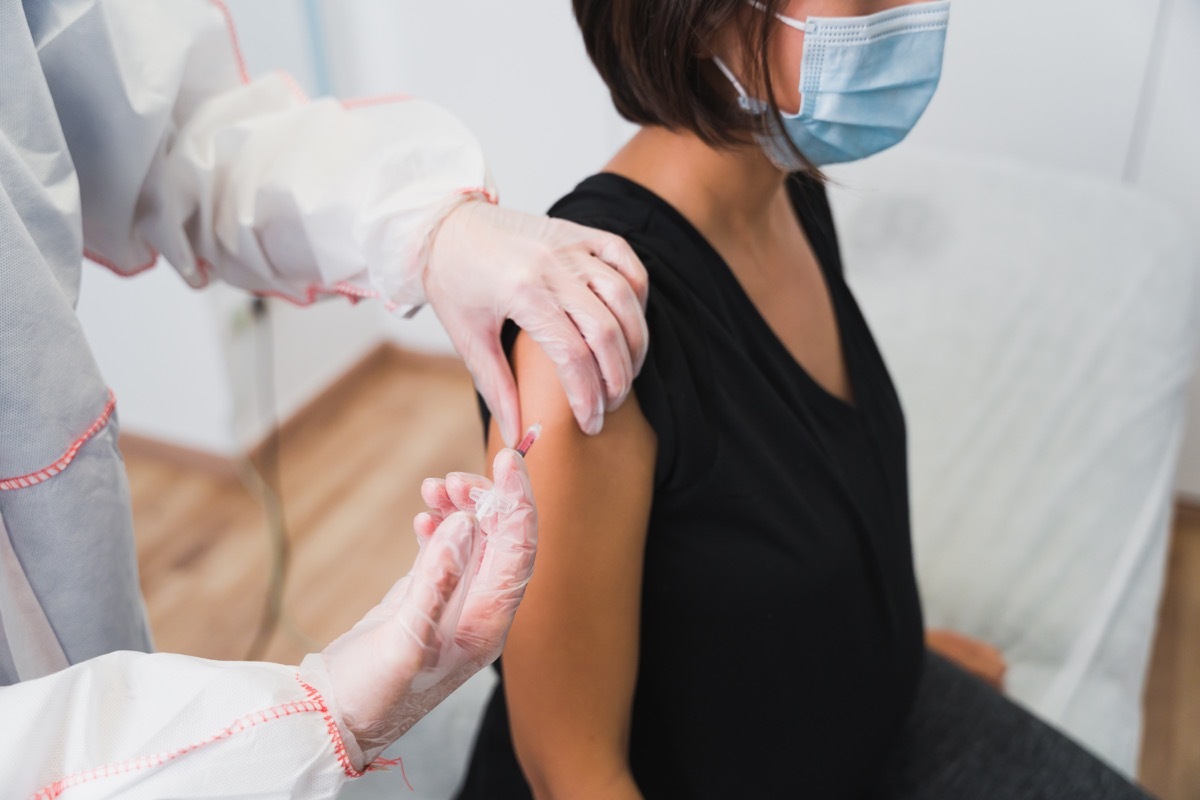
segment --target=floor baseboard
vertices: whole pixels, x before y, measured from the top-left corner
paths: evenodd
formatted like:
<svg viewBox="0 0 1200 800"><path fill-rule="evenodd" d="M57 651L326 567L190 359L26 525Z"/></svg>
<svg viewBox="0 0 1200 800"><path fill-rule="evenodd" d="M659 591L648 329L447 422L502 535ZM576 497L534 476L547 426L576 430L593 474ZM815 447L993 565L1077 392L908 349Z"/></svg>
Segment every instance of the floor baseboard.
<svg viewBox="0 0 1200 800"><path fill-rule="evenodd" d="M384 341L366 353L326 387L279 424L275 431L284 438L294 429L308 420L332 413L375 372L393 366L418 364L427 368L463 370L462 362L454 356L428 354L407 350L392 342ZM270 442L274 432L267 434L238 456L227 456L133 432L121 431L118 441L123 453L136 457L165 463L223 479L239 480L239 459L247 457L257 462Z"/></svg>

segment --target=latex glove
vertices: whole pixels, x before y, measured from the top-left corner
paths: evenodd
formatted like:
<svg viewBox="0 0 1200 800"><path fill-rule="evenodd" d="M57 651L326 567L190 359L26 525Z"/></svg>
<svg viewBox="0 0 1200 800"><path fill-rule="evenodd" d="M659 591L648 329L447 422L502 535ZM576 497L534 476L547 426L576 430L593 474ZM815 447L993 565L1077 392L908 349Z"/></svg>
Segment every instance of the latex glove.
<svg viewBox="0 0 1200 800"><path fill-rule="evenodd" d="M423 278L426 296L474 378L476 386L498 422L505 444L513 447L522 428L514 377L498 337L506 319L512 319L537 342L557 367L558 376L577 421L586 434L601 431L605 410L618 408L628 394L646 356L648 333L644 316L648 287L646 269L622 238L565 221L507 210L476 199L460 205L444 219L435 232Z"/></svg>
<svg viewBox="0 0 1200 800"><path fill-rule="evenodd" d="M362 756L350 755L360 770L472 675L497 659L533 568L537 530L536 513L522 457L512 450L502 450L494 461L495 491L516 504L508 514L492 516L481 526L473 514L463 511L422 513L413 523L422 546L411 572L395 584L385 598L348 632L331 643L321 654L326 680L317 682L328 686L345 729L350 733ZM493 488L486 478L456 474L452 482ZM426 485L446 485L441 481L426 481Z"/></svg>
<svg viewBox="0 0 1200 800"><path fill-rule="evenodd" d="M1000 650L985 642L956 632L944 629L931 629L926 631L926 643L927 647L985 682L998 691L1003 691L1007 664Z"/></svg>

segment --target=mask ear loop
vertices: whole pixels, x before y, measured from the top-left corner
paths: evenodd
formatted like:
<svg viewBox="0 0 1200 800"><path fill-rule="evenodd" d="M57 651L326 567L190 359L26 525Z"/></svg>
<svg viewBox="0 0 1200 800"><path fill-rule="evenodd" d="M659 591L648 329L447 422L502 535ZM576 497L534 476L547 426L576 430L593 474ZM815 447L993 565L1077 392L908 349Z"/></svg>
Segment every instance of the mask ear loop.
<svg viewBox="0 0 1200 800"><path fill-rule="evenodd" d="M786 25L802 32L807 32L808 25L807 22L796 19L777 12L774 15L779 21ZM749 5L759 11L765 13L769 12L767 7L757 0L743 0Z"/></svg>
<svg viewBox="0 0 1200 800"><path fill-rule="evenodd" d="M738 78L719 56L714 56L712 60L734 87L739 96L738 102L742 109L752 114L765 114L768 108L766 103L750 96Z"/></svg>
<svg viewBox="0 0 1200 800"><path fill-rule="evenodd" d="M810 26L808 22L800 20L775 12L774 16L782 23L794 29L807 34ZM743 108L750 110L748 95L744 93L741 86L723 64L718 64L746 99L742 104ZM746 4L763 13L768 13L768 8L759 0L743 0ZM798 116L802 113L804 105L804 95L802 91L800 110L794 114L780 113L786 117L793 118ZM767 105L758 100L757 113L766 113Z"/></svg>
<svg viewBox="0 0 1200 800"><path fill-rule="evenodd" d="M734 87L742 101L747 101L751 100L747 91L736 76L720 57L714 56L712 60Z"/></svg>

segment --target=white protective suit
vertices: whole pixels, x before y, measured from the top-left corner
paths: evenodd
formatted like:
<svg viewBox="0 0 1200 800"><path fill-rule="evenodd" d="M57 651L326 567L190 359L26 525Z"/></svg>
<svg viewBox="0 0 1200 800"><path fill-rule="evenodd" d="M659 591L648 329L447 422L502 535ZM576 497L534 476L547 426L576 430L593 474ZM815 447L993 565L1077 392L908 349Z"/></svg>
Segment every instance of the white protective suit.
<svg viewBox="0 0 1200 800"><path fill-rule="evenodd" d="M355 104L307 100L284 74L248 81L224 7L206 0L0 0L0 687L0 794L4 797L330 797L355 769L346 756L335 707L292 668L268 664L233 664L131 652L152 649L138 586L126 480L118 449L114 401L97 368L74 311L83 255L123 275L150 267L160 253L194 287L218 278L255 292L307 302L324 293L378 297L395 307L420 302L419 264L435 224L465 197L491 196L485 164L476 140L453 116L432 104L405 98Z"/></svg>

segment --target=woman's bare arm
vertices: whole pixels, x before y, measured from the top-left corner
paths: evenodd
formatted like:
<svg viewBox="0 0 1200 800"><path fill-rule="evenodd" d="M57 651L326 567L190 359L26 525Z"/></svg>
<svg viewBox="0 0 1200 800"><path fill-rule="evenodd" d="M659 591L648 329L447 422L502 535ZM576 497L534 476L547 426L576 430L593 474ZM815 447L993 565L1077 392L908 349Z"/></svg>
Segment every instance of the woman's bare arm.
<svg viewBox="0 0 1200 800"><path fill-rule="evenodd" d="M629 726L637 668L643 554L653 488L655 437L633 396L609 417L600 436L581 434L557 378L554 365L532 340L522 333L512 353L524 420L541 422L545 430L527 460L539 515L540 537L536 568L508 637L503 656L505 690L516 754L535 794L538 798L641 797L628 769ZM489 437L493 454L501 444L494 424Z"/></svg>

